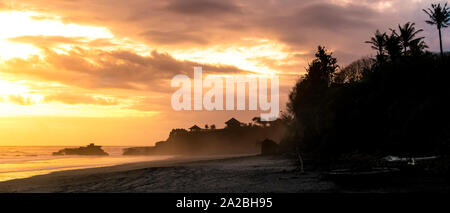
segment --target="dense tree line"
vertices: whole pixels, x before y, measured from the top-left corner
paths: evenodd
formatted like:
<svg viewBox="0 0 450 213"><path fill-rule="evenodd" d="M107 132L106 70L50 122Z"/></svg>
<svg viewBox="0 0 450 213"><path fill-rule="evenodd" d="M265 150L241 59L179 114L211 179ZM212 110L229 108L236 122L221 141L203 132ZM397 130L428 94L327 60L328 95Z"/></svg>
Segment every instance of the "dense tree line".
<svg viewBox="0 0 450 213"><path fill-rule="evenodd" d="M319 46L314 60L309 64L306 75L300 78L290 93L287 117L292 117L290 133L282 143L288 150L298 146L302 152L313 154L324 159L332 159L341 155L351 153L358 153L378 155L396 154L401 155L426 155L431 154L448 155L450 151L450 57L448 53L435 54L427 51L428 46L420 35L423 30L415 28L415 23L398 24L398 29L390 29L390 33L383 33L377 30L374 36L367 42L377 52L375 58L362 58L343 68L339 67L337 60L325 47ZM448 13L447 6L433 5L434 10L427 12L432 18L434 13ZM438 14L441 27L446 26L448 19Z"/></svg>

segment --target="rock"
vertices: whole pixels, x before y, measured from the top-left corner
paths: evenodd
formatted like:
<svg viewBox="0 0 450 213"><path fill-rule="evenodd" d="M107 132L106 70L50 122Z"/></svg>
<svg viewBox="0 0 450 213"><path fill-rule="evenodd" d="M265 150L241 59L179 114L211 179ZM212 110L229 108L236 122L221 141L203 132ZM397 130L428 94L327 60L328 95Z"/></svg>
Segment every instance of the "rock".
<svg viewBox="0 0 450 213"><path fill-rule="evenodd" d="M97 155L106 156L110 154L106 153L102 148L101 150L101 146L97 146L92 143L85 147L73 148L67 148L60 150L57 152L53 152L53 155Z"/></svg>

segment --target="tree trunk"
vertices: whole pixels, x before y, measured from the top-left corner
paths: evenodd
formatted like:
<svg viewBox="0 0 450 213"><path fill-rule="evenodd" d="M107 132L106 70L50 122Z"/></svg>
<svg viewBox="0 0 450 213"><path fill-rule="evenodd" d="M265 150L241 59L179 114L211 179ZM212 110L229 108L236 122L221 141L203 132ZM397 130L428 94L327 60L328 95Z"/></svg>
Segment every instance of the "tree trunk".
<svg viewBox="0 0 450 213"><path fill-rule="evenodd" d="M441 32L441 28L438 28L439 33L440 47L441 58L443 58L443 52L442 41Z"/></svg>

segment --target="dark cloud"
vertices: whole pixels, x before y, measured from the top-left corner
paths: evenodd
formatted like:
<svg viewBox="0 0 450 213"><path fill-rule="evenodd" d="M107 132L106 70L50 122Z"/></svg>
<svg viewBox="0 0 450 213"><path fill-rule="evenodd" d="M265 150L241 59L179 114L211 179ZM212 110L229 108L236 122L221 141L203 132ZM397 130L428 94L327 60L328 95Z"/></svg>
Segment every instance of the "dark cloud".
<svg viewBox="0 0 450 213"><path fill-rule="evenodd" d="M164 17L171 17L162 20L167 21L165 26L178 26L178 29L161 31L157 28L144 32L145 38L152 43L156 44L171 45L188 45L202 47L209 44L239 42L242 37L260 37L272 39L287 44L292 51L301 51L308 50L312 52L319 44L330 46L333 50L339 49L343 52L348 52L355 48L355 55L367 52L370 48L364 48L361 44L377 26L382 15L368 4L349 3L345 4L337 4L326 1L311 1L307 0L297 1L290 1L269 2L266 4L258 4L258 1L239 2L240 13L236 13L228 17L212 18L208 15L200 16L189 15L187 19L182 18L186 14L160 14ZM356 44L357 39L361 41Z"/></svg>
<svg viewBox="0 0 450 213"><path fill-rule="evenodd" d="M184 43L199 44L204 45L208 43L208 40L201 35L196 34L194 31L182 31L178 30L174 31L160 31L150 30L143 33L141 34L144 36L149 40L156 43L161 44L175 44Z"/></svg>
<svg viewBox="0 0 450 213"><path fill-rule="evenodd" d="M357 53L368 54L370 49L355 45L355 41L364 42L376 28L388 29L399 23L410 21L420 22L426 27L423 21L426 17L420 10L430 5L428 1L388 0L336 1L324 0L287 0L271 1L249 0L244 1L198 0L191 1L179 0L160 0L156 1L138 0L95 0L64 1L36 0L23 0L14 7L27 8L38 11L54 13L59 15L68 22L106 26L117 35L141 39L151 44L159 44L180 48L180 43L184 49L188 45L202 48L205 44L228 43L238 42L244 37L250 36L268 38L283 42L290 46L293 51L312 49L320 43L330 43L336 49L349 52L351 48L358 48ZM433 42L432 48L437 48ZM436 34L429 34L434 38Z"/></svg>
<svg viewBox="0 0 450 213"><path fill-rule="evenodd" d="M169 11L185 15L202 16L215 16L225 14L236 14L241 12L240 8L232 3L234 1L210 0L192 0L188 1L184 0L170 0L168 6L165 8Z"/></svg>
<svg viewBox="0 0 450 213"><path fill-rule="evenodd" d="M348 36L354 38L359 35L354 32L363 31L368 31L376 27L372 22L377 13L372 9L365 6L348 5L344 6L328 3L310 3L302 7L283 14L277 14L262 16L262 19L258 20L257 25L275 34L278 39L290 45L294 50L306 46L312 48L324 42L332 43L336 46L341 44L338 40L344 38L348 41ZM349 40L353 42L356 40Z"/></svg>
<svg viewBox="0 0 450 213"><path fill-rule="evenodd" d="M299 27L308 28L318 29L316 28L332 31L354 30L372 28L374 27L371 22L374 17L377 13L372 9L368 7L364 6L351 5L343 6L336 5L332 4L322 3L318 3L309 5L303 8L295 14L292 18L298 23L295 24Z"/></svg>
<svg viewBox="0 0 450 213"><path fill-rule="evenodd" d="M252 0L242 1L196 0L192 1L176 0L161 0L157 1L135 0L126 1L116 0L88 0L70 1L24 0L18 5L39 11L57 14L68 23L72 22L91 25L106 26L118 37L125 36L157 47L161 46L170 51L172 49L179 50L193 48L204 49L211 45L242 45L242 38L251 37L268 39L280 42L287 46L285 51L296 52L309 52L299 59L306 61L312 57L317 45L324 45L336 53L340 63L348 63L372 52L370 48L364 41L368 39L376 29L385 30L398 24L413 21L418 22L417 26L426 30L423 35L427 37L427 42L432 49L436 50L438 46L436 30L422 21L427 18L420 10L428 6L429 2L412 2L405 0L369 0L355 1L305 0L290 0L268 1ZM105 40L93 42L100 46ZM117 83L108 81L105 85ZM41 40L46 43L55 41ZM297 69L303 69L304 64Z"/></svg>

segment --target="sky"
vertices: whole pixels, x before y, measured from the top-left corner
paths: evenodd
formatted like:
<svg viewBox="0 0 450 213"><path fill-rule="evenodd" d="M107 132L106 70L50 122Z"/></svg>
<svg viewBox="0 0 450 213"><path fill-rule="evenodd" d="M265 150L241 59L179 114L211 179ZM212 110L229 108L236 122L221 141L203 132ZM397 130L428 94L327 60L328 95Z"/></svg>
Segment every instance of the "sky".
<svg viewBox="0 0 450 213"><path fill-rule="evenodd" d="M313 58L317 45L325 45L338 59L338 63L343 66L362 57L375 54L365 42L376 30L387 31L409 21L416 23L416 27L425 30L422 34L431 51L438 51L439 45L437 30L424 22L428 16L421 10L428 7L433 2L422 0L233 0L228 1L218 0L126 0L0 0L0 145L16 146L35 145L84 145L91 142L103 145L151 145L160 140L165 140L172 128L188 128L195 124L201 126L214 124L220 128L232 116L247 124L259 111L174 111L171 106L171 97L177 88L171 87L171 79L180 73L192 77L194 66L202 66L204 75L228 76L249 74L267 76L278 76L280 80L280 107L283 111L289 92ZM443 29L444 50L449 50L450 42L448 29Z"/></svg>

